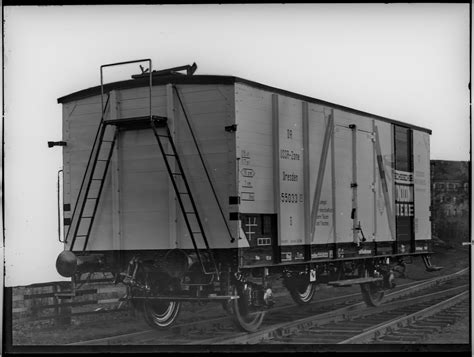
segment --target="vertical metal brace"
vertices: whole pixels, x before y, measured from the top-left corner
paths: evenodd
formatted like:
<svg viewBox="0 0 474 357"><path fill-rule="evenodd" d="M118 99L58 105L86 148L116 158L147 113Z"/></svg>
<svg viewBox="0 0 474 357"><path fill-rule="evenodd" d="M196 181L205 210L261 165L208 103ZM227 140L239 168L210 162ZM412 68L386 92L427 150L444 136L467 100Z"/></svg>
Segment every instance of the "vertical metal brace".
<svg viewBox="0 0 474 357"><path fill-rule="evenodd" d="M334 252L334 256L337 257L336 251L337 235L337 215L336 192L336 176L335 171L336 173L335 162L335 145L334 130L335 124L334 109L331 109L332 124L331 147L331 160L332 158L331 167L331 172L332 178L331 182L332 188L333 213L333 234Z"/></svg>
<svg viewBox="0 0 474 357"><path fill-rule="evenodd" d="M58 238L59 242L63 243L67 243L65 239L61 239L61 210L60 184L60 175L62 171L63 173L63 169L61 169L58 171L57 182L57 191L58 211Z"/></svg>
<svg viewBox="0 0 474 357"><path fill-rule="evenodd" d="M358 245L360 244L359 237L359 232L358 234L360 228L358 224L358 213L357 180L357 127L354 123L348 126L352 131L352 180L351 187L353 191L352 206L352 210L351 217L353 221L353 241Z"/></svg>
<svg viewBox="0 0 474 357"><path fill-rule="evenodd" d="M302 102L303 132L303 164L304 198L304 228L305 236L304 243L309 246L310 246L312 242L311 227L311 217L310 202L308 198L310 197L310 163L309 140L309 129L308 106L308 102Z"/></svg>
<svg viewBox="0 0 474 357"><path fill-rule="evenodd" d="M375 126L375 120L372 120L372 132L371 136L372 146L372 157L373 171L372 175L373 179L372 187L373 195L373 239L375 242L377 235L377 200L376 177L376 171L377 159L376 150L375 145L376 147Z"/></svg>
<svg viewBox="0 0 474 357"><path fill-rule="evenodd" d="M397 236L396 211L396 194L395 175L396 149L395 130L395 126L393 123L390 127L391 149L391 171L392 183L391 187L392 191L392 197L393 201L390 206L393 210L393 217L391 213L388 219L392 222L394 228L392 238L395 248L395 253L398 253ZM387 201L387 205L388 203L390 201Z"/></svg>
<svg viewBox="0 0 474 357"><path fill-rule="evenodd" d="M280 198L280 154L279 131L279 98L277 94L272 94L272 125L273 159L273 176L274 208L278 218L277 234L277 238L278 246L282 245L281 244L281 221ZM276 261L280 261L281 257L277 256Z"/></svg>

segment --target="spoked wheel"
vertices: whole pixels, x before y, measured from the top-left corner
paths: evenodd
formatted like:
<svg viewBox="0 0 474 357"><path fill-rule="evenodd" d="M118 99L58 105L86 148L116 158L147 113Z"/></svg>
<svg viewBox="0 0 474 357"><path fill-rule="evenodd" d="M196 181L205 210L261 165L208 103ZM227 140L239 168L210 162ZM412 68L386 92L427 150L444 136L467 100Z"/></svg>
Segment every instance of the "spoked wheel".
<svg viewBox="0 0 474 357"><path fill-rule="evenodd" d="M234 287L234 294L239 295L239 298L232 301L231 305L234 318L234 320L239 327L245 331L252 332L257 331L261 324L263 320L265 312L251 306L250 299L250 291L242 286L237 286L239 287Z"/></svg>
<svg viewBox="0 0 474 357"><path fill-rule="evenodd" d="M172 301L150 300L144 300L143 305L143 310L145 321L151 326L155 328L165 328L170 326L176 319L178 315L180 310L181 302Z"/></svg>
<svg viewBox="0 0 474 357"><path fill-rule="evenodd" d="M305 305L310 303L316 291L316 284L308 281L293 286L288 288L291 296L296 303L300 305Z"/></svg>
<svg viewBox="0 0 474 357"><path fill-rule="evenodd" d="M380 283L376 282L378 283L365 283L360 285L363 299L367 306L379 306L382 302L384 296L384 292L381 281Z"/></svg>

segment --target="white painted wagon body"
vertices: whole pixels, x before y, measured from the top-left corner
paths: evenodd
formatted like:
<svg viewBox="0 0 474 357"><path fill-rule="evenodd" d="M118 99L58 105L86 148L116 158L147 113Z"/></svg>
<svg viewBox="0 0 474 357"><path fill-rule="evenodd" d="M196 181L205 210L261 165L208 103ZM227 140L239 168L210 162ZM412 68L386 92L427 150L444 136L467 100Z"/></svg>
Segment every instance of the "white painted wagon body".
<svg viewBox="0 0 474 357"><path fill-rule="evenodd" d="M238 78L226 76L155 76L151 93L152 115L165 117L195 200L211 249L225 250L239 248L239 266L254 266L345 258L430 252L430 201L429 130ZM161 154L151 129L118 125L119 131L86 251L151 251L177 248L192 249L193 245ZM100 86L59 98L63 106L64 174L64 189L65 217L71 216L101 117ZM120 121L149 115L149 91L146 78L108 84L104 89L109 97L104 119ZM73 250L82 251L84 242L78 237ZM184 112L188 117L198 145L194 144ZM225 220L212 193L212 186L216 192ZM203 249L203 241L197 237L197 243ZM210 183L203 166L209 171ZM196 148L202 152L203 163Z"/></svg>

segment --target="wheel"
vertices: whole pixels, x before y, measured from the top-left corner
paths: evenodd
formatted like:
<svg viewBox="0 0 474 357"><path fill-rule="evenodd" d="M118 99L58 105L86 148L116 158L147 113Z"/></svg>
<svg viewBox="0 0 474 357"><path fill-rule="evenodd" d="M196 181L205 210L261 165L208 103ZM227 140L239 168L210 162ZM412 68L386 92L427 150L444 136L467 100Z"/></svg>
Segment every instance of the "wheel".
<svg viewBox="0 0 474 357"><path fill-rule="evenodd" d="M381 304L384 296L384 291L380 283L365 283L360 285L363 299L367 306L374 306L372 307L378 306Z"/></svg>
<svg viewBox="0 0 474 357"><path fill-rule="evenodd" d="M263 320L265 312L251 306L249 296L251 292L249 288L246 289L242 286L234 287L234 294L239 295L239 298L232 301L231 305L235 323L243 330L249 332L253 332L257 331L261 324Z"/></svg>
<svg viewBox="0 0 474 357"><path fill-rule="evenodd" d="M310 303L316 291L316 283L306 282L288 288L289 291L291 296L296 303L300 305L305 305Z"/></svg>
<svg viewBox="0 0 474 357"><path fill-rule="evenodd" d="M181 302L171 301L153 300L143 300L143 311L145 320L151 327L158 328L166 328L170 326L176 319L178 315L180 310Z"/></svg>
<svg viewBox="0 0 474 357"><path fill-rule="evenodd" d="M146 274L145 281L145 285L151 286L151 291L143 297L148 297L151 299L145 299L141 300L143 316L145 320L151 327L160 329L162 328L166 328L173 324L179 313L182 302L161 300L154 300L152 296L161 295L165 292L171 295L180 292L180 281L176 278L170 278L160 274L155 276L151 274ZM160 281L162 285L160 289Z"/></svg>

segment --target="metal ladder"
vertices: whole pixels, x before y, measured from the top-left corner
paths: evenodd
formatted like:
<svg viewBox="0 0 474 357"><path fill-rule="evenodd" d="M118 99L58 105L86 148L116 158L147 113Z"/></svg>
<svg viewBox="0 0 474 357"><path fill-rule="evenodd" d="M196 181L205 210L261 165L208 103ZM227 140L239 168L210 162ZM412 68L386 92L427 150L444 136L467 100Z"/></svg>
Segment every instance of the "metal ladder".
<svg viewBox="0 0 474 357"><path fill-rule="evenodd" d="M88 243L101 196L116 140L118 131L117 127L105 124L103 116L101 120L86 168L78 194L66 237L66 243L72 238L70 249L72 252L77 239L80 238L84 240L82 250L85 251Z"/></svg>
<svg viewBox="0 0 474 357"><path fill-rule="evenodd" d="M216 274L218 277L218 270L204 230L202 222L186 176L170 132L167 122L167 118L159 117L152 117L151 122L152 129L157 141L177 198L196 253L204 274ZM207 271L205 266L199 249L197 245L196 236L201 236L207 252L212 264L214 271ZM171 148L171 152L167 152L165 148L166 142L169 143L168 147ZM170 160L174 160L176 164L174 172ZM190 218L193 215L197 224L192 224ZM181 187L178 183L179 177L182 181L185 187ZM191 207L184 202L184 197L187 197ZM165 134L159 132L159 128L164 129Z"/></svg>
<svg viewBox="0 0 474 357"><path fill-rule="evenodd" d="M72 241L69 250L73 251L77 238L84 238L84 242L82 251L85 251L87 246L100 199L111 158L118 134L118 127L113 125L108 125L104 119L105 115L110 99L110 93L108 93L106 102L104 107L104 92L103 69L107 67L140 62L149 62L149 110L151 119L151 95L152 79L151 75L152 67L151 59L142 59L137 60L102 65L100 68L101 92L101 118L83 178L78 194L72 216L69 223L65 222L65 225L69 225L65 240L66 244L72 237ZM90 197L92 182L99 182L98 190ZM98 162L102 163L102 172L99 177L95 176ZM87 202L93 202L92 212L85 212ZM85 219L86 232L80 232L81 224ZM108 148L103 149L103 142L109 144ZM104 150L106 152L105 159L103 154ZM112 130L112 137L110 140L110 133Z"/></svg>

